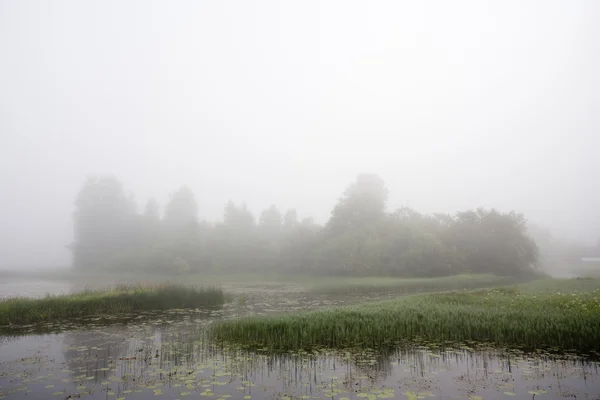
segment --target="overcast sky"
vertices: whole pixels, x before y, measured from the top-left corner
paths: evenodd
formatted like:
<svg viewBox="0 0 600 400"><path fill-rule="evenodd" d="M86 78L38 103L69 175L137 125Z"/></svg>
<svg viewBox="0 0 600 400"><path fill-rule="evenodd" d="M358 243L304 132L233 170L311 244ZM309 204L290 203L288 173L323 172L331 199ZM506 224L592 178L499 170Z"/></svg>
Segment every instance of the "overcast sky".
<svg viewBox="0 0 600 400"><path fill-rule="evenodd" d="M88 174L115 174L135 196L141 210L148 197L154 197L164 206L170 192L186 183L196 194L202 219L220 219L225 201L246 202L255 214L273 203L283 210L293 207L301 214L325 222L337 198L359 172L379 173L390 188L390 210L404 204L424 212L448 212L481 206L521 212L566 237L595 242L600 232L600 1L554 1L241 1L43 1L3 0L0 9L0 266L55 265L70 262L65 245L71 242L73 199Z"/></svg>

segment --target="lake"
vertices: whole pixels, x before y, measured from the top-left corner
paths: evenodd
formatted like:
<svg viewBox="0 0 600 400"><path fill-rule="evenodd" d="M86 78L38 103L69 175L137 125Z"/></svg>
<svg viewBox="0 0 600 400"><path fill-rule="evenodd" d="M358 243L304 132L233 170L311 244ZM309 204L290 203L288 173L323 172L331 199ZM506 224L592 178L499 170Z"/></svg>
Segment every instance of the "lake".
<svg viewBox="0 0 600 400"><path fill-rule="evenodd" d="M76 285L68 281L58 281L17 279L1 280L0 283L0 298L14 297L18 296L31 297L42 297L48 294L57 294L70 293L77 288Z"/></svg>
<svg viewBox="0 0 600 400"><path fill-rule="evenodd" d="M411 347L398 349L382 354L370 349L347 352L323 352L283 354L275 355L224 347L210 341L205 334L208 325L221 318L294 311L364 301L364 297L331 297L310 295L291 285L267 288L230 285L229 289L244 296L218 310L208 311L181 311L140 313L125 320L87 319L86 325L63 331L61 326L48 326L56 333L34 334L36 328L30 326L20 333L0 335L0 398L15 399L156 399L313 399L458 399L600 399L600 363L584 356L539 354L535 355L512 351L488 349L480 350L464 345L442 348ZM0 291L26 287L29 295L42 295L52 290L58 293L78 288L81 284L42 282L0 284Z"/></svg>

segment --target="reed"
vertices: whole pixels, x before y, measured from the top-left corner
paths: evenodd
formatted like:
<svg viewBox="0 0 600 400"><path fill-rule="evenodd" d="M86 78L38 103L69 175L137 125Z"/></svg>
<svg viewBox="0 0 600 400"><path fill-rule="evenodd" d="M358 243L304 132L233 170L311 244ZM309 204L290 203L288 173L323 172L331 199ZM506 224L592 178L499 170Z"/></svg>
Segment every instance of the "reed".
<svg viewBox="0 0 600 400"><path fill-rule="evenodd" d="M406 296L397 299L286 315L254 317L230 320L215 324L211 331L213 338L222 343L233 343L251 348L277 350L312 350L316 348L343 348L360 347L378 348L395 346L407 342L433 342L437 343L475 341L510 347L534 349L539 348L600 352L600 280L581 282L546 280L531 287L525 285L492 289ZM568 288L568 294L556 289L562 285ZM574 290L580 284L586 291Z"/></svg>
<svg viewBox="0 0 600 400"><path fill-rule="evenodd" d="M516 283L516 278L496 276L489 274L464 274L452 276L429 278L393 278L377 277L355 278L338 278L335 280L324 280L311 286L308 290L312 293L323 294L355 294L378 293L390 293L407 294L425 292L492 287Z"/></svg>
<svg viewBox="0 0 600 400"><path fill-rule="evenodd" d="M194 287L178 284L161 284L157 285L139 284L137 285L118 285L114 288L109 290L87 290L78 293L61 295L48 295L42 298L31 298L17 297L0 300L0 325L19 325L53 321L63 319L130 313L143 310L156 310L211 307L223 304L226 297L220 288L208 287Z"/></svg>

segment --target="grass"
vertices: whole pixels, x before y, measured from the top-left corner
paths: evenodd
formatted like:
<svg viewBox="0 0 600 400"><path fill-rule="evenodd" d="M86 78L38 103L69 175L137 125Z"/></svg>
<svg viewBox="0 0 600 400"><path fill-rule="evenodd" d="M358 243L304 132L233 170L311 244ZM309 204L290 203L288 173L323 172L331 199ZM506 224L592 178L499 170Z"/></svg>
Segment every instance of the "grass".
<svg viewBox="0 0 600 400"><path fill-rule="evenodd" d="M36 299L19 297L0 300L0 326L29 324L54 321L60 319L78 318L92 316L121 314L145 310L161 310L177 308L195 308L222 305L225 301L225 296L222 290L218 288L209 288L193 287L176 284L162 284L158 285L118 285L115 289L100 291L92 291L88 290L80 293L61 295L48 295L43 298Z"/></svg>
<svg viewBox="0 0 600 400"><path fill-rule="evenodd" d="M503 288L406 296L392 300L292 314L231 320L219 323L212 328L211 335L221 343L236 343L252 348L260 348L280 351L311 350L316 348L387 347L410 341L424 341L437 343L475 341L510 347L534 349L539 348L551 348L555 350L600 351L600 280L559 280L547 279L536 283Z"/></svg>
<svg viewBox="0 0 600 400"><path fill-rule="evenodd" d="M309 291L313 293L324 294L355 294L378 293L396 293L403 294L423 292L441 291L463 289L470 289L499 286L515 283L514 278L480 274L481 275L472 275L464 274L454 276L431 278L387 278L381 277L325 279L311 286Z"/></svg>
<svg viewBox="0 0 600 400"><path fill-rule="evenodd" d="M82 286L105 287L116 282L135 283L141 280L156 283L177 283L189 285L228 285L248 287L258 287L297 286L315 294L351 294L374 293L404 293L427 292L443 290L467 289L496 286L514 283L514 279L490 275L463 275L435 278L408 278L362 277L315 276L303 274L261 273L248 273L210 274L193 272L189 274L173 275L125 272L116 276L112 274L98 274L91 271L64 269L49 271L37 271L24 273L17 271L0 271L0 279L24 279L57 281L68 281Z"/></svg>

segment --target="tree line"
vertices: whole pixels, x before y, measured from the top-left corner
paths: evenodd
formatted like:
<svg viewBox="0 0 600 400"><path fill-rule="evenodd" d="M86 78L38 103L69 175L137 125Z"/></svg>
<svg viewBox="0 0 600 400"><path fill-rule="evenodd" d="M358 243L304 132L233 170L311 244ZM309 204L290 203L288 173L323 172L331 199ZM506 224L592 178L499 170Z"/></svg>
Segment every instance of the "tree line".
<svg viewBox="0 0 600 400"><path fill-rule="evenodd" d="M490 273L513 275L531 272L538 260L537 244L528 236L525 216L514 212L504 213L494 210L477 209L452 214L423 214L406 207L390 212L386 211L388 191L382 179L378 175L361 174L347 188L333 208L329 220L323 225L316 224L311 218L299 219L295 210L282 211L272 205L255 217L244 204L226 203L222 222L210 223L198 219L198 203L192 191L186 185L172 194L162 213L156 201L150 199L141 213L137 213L135 203L115 176L88 177L76 198L74 217L74 241L70 246L74 267L84 270L147 272L168 274L207 273L270 272L357 276L440 276L464 273Z"/></svg>

